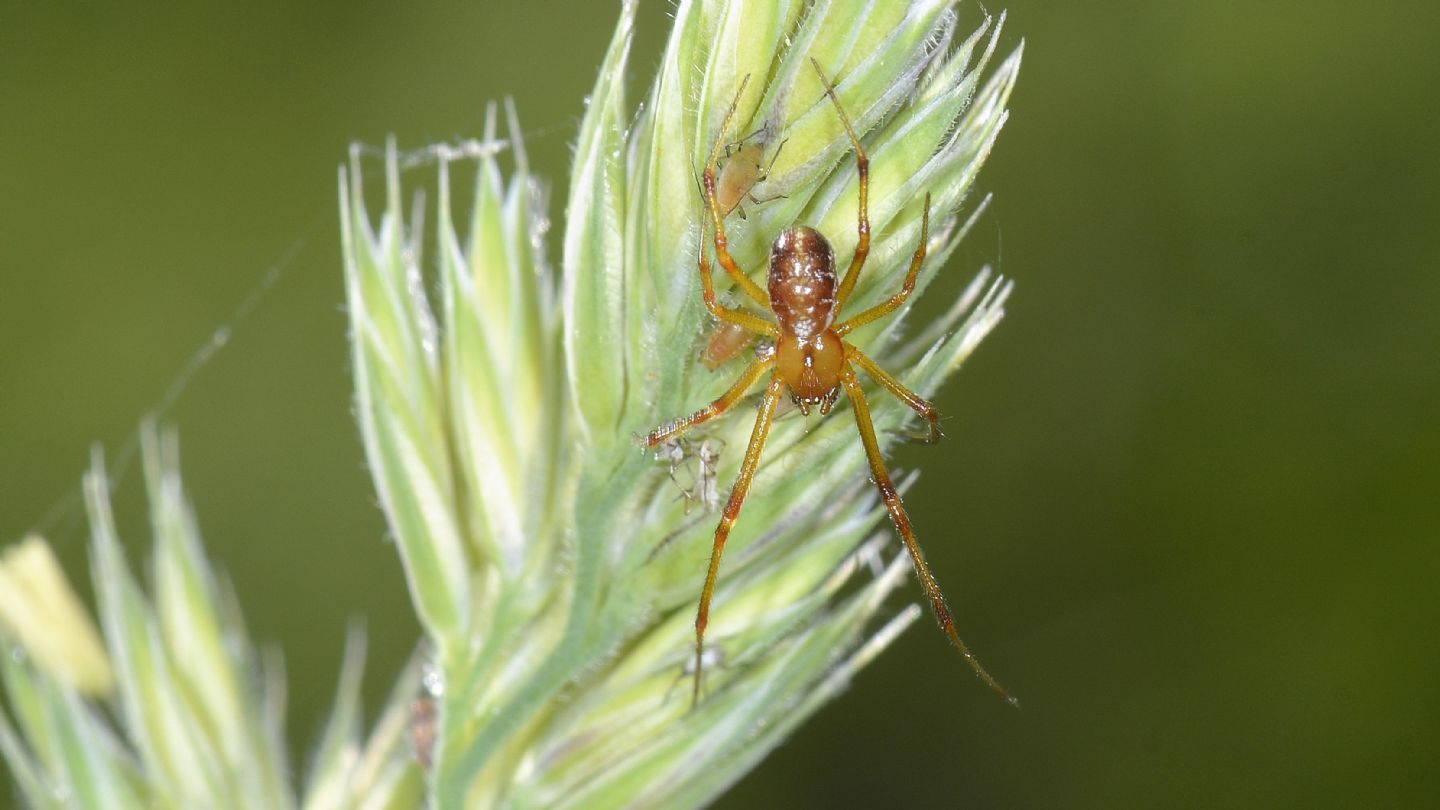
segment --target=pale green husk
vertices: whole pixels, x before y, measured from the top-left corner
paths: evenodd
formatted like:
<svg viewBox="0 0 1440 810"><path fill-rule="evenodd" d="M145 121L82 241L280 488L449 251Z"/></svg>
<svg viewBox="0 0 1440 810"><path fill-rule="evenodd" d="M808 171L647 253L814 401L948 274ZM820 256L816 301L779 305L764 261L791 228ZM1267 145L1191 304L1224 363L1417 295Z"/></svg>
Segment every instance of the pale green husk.
<svg viewBox="0 0 1440 810"><path fill-rule="evenodd" d="M918 287L925 290L983 206L968 193L1003 123L1021 52L994 61L1003 16L964 34L951 0L709 0L681 3L652 88L641 104L624 93L637 3L626 1L579 130L556 271L546 254L547 186L529 172L512 106L505 141L490 131L477 149L430 151L439 170L436 226L426 233L410 208L394 146L387 153L383 210L371 217L358 154L340 176L342 234L358 418L369 464L427 639L368 738L359 715L360 637L351 638L333 718L297 791L282 738L282 680L246 638L234 602L205 559L180 489L173 448L147 429L144 444L155 536L153 594L138 587L119 550L100 463L87 478L101 631L115 689L89 698L64 670L18 652L1 662L11 712L0 712L0 746L26 800L36 806L253 807L686 807L712 800L828 700L920 611L887 607L910 570L869 484L847 405L826 420L781 417L724 561L708 639L711 654L701 701L692 708L687 687L695 610L715 517L692 509L666 463L636 449L631 436L701 406L731 383L738 364L709 373L695 359L711 322L700 301L695 253L701 208L695 180L742 78L750 76L731 138L765 129L781 147L744 218L731 217L731 249L744 267L758 268L775 233L798 221L821 228L844 262L855 247L856 174L849 143L808 59L824 67L871 154L872 254L851 306L871 305L894 292L919 236L921 200L933 195L930 255ZM982 270L940 320L904 331L905 312L857 331L852 339L921 394L933 393L1000 319L1010 285ZM745 407L702 433L722 449L714 471L722 485L734 478L751 425ZM406 738L419 700L435 710L435 746L418 758ZM877 428L889 436L911 413L878 391L872 400ZM461 213L450 198L457 167L476 176L473 206Z"/></svg>

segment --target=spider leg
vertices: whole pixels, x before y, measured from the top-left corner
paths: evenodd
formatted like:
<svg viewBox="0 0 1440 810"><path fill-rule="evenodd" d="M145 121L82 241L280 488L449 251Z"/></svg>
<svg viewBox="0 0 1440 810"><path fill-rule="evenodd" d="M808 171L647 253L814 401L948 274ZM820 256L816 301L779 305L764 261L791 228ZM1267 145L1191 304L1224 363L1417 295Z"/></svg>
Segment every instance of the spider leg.
<svg viewBox="0 0 1440 810"><path fill-rule="evenodd" d="M868 177L869 159L858 138L848 117L840 103L831 83L821 69L817 61L812 57L811 62L835 107L855 151L858 173L858 241L853 258L836 294L837 304L842 308L858 281L859 275L868 255L870 244L870 224L868 218Z"/></svg>
<svg viewBox="0 0 1440 810"><path fill-rule="evenodd" d="M773 337L779 337L779 331L776 325L753 313L738 309L725 307L718 302L713 284L712 265L704 250L704 222L702 218L700 230L701 243L698 253L698 263L701 277L703 297L707 308L713 316L723 321L735 324L751 332Z"/></svg>
<svg viewBox="0 0 1440 810"><path fill-rule="evenodd" d="M646 448L652 448L724 413L733 407L765 372L771 368L776 361L772 357L754 361L729 389L709 405L685 417L671 421L652 430L645 436L636 436L637 443Z"/></svg>
<svg viewBox="0 0 1440 810"><path fill-rule="evenodd" d="M768 294L742 271L728 252L728 240L724 225L724 217L716 192L716 176L718 159L725 142L725 137L735 117L739 101L749 80L748 74L742 81L729 109L707 163L703 176L704 194L715 228L714 240L717 259L739 288L766 311L770 309Z"/></svg>
<svg viewBox="0 0 1440 810"><path fill-rule="evenodd" d="M887 471L877 440L866 399L852 366L847 361L841 372L841 378L853 406L856 422L867 457L873 479L908 552L936 619L952 643L962 655L978 677L1009 703L1018 706L1018 702L987 672L976 657L959 637L948 605L921 549L899 495Z"/></svg>
<svg viewBox="0 0 1440 810"><path fill-rule="evenodd" d="M919 243L913 257L900 291L883 303L864 311L836 326L835 331L841 338L857 327L867 324L887 315L901 307L913 290L926 255L928 239L928 226L931 197L927 191L922 218L922 228Z"/></svg>
<svg viewBox="0 0 1440 810"><path fill-rule="evenodd" d="M765 442L773 422L776 406L784 390L784 384L779 375L774 375L763 398L740 471L716 529L709 567L697 610L696 622L695 675L691 705L698 704L702 673L704 646L703 642L720 563L731 529L736 521L755 474Z"/></svg>
<svg viewBox="0 0 1440 810"><path fill-rule="evenodd" d="M939 414L934 405L911 391L862 352L851 344L845 342L844 347L847 358L853 361L887 391L903 402L929 423L929 435L922 440L926 443L936 443L942 436L939 421Z"/></svg>

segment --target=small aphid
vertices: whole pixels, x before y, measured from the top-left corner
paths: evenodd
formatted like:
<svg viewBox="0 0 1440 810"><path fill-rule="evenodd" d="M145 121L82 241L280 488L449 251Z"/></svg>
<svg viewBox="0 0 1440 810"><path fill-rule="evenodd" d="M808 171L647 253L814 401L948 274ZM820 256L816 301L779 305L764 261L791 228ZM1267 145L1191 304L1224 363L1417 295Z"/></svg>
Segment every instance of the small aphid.
<svg viewBox="0 0 1440 810"><path fill-rule="evenodd" d="M426 653L422 662L422 672L419 695L411 704L405 731L413 754L422 771L429 772L432 766L435 747L439 733L439 700L444 694L443 677L434 662L433 650Z"/></svg>
<svg viewBox="0 0 1440 810"><path fill-rule="evenodd" d="M817 405L821 415L830 413L843 388L850 401L872 477L910 556L931 608L944 632L980 678L1009 702L1015 702L983 667L959 637L949 607L927 563L882 456L856 366L930 423L932 435L938 436L938 414L933 405L912 392L844 338L853 330L899 310L913 290L926 255L930 198L926 194L920 239L900 290L884 302L837 322L858 280L870 248L868 210L868 158L829 80L815 60L811 61L847 133L856 156L858 175L858 241L852 260L837 287L834 252L826 238L815 229L796 225L781 232L772 245L766 289L749 279L728 252L723 205L717 190L717 160L749 77L742 81L703 174L704 200L713 225L715 255L738 289L774 319L718 303L709 258L703 250L697 254L705 304L713 317L774 341L774 349L755 360L728 391L703 409L654 429L640 441L645 447L657 447L732 409L764 375L770 377L739 473L715 531L712 553L697 610L692 701L698 703L705 658L704 636L724 548L750 488L781 397L787 394L805 416Z"/></svg>
<svg viewBox="0 0 1440 810"><path fill-rule="evenodd" d="M769 173L785 142L780 143L766 162L765 149L771 137L770 127L765 127L726 149L726 159L720 167L716 185L716 194L723 216L730 216L747 198L756 205L779 197L758 198L752 193L755 186L768 179ZM745 218L744 210L740 209L741 218Z"/></svg>
<svg viewBox="0 0 1440 810"><path fill-rule="evenodd" d="M433 755L438 735L439 712L436 699L429 695L424 695L414 701L411 705L410 715L407 732L413 755L423 771L428 773L433 763Z"/></svg>

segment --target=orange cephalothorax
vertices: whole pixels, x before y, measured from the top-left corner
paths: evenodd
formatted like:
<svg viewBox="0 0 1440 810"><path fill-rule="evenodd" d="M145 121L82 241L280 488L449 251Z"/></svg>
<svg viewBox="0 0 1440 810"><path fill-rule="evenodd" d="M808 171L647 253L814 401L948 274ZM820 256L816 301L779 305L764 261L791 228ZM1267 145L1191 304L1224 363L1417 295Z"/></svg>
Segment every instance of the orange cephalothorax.
<svg viewBox="0 0 1440 810"><path fill-rule="evenodd" d="M771 306L783 334L792 334L803 341L816 336L829 328L834 319L836 306L836 280L833 251L827 239L816 230L805 226L797 226L784 230L772 244L768 274L768 290Z"/></svg>
<svg viewBox="0 0 1440 810"><path fill-rule="evenodd" d="M839 395L842 369L845 361L845 352L842 341L833 330L827 329L811 338L802 340L788 335L782 337L776 342L775 364L777 374L785 383L801 412L808 415L811 406L819 404L822 414L828 413Z"/></svg>

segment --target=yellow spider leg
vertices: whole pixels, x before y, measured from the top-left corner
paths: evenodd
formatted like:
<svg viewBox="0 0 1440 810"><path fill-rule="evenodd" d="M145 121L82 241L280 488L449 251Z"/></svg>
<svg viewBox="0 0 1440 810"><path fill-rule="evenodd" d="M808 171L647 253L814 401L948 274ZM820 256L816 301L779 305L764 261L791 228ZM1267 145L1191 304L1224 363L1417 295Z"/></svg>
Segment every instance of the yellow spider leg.
<svg viewBox="0 0 1440 810"><path fill-rule="evenodd" d="M931 197L927 191L922 219L922 230L917 248L904 280L901 291L886 301L847 320L835 327L836 333L842 337L858 327L874 321L891 313L902 305L913 290L926 255L928 238L928 223Z"/></svg>
<svg viewBox="0 0 1440 810"><path fill-rule="evenodd" d="M743 292L766 310L770 309L768 294L742 271L728 252L728 240L724 225L724 217L716 192L716 175L718 158L727 132L731 125L737 109L739 100L749 80L748 74L743 80L726 116L720 133L710 155L703 177L705 196L715 227L714 243L718 261Z"/></svg>
<svg viewBox="0 0 1440 810"><path fill-rule="evenodd" d="M870 244L870 224L868 218L868 176L869 160L852 125L839 100L830 81L824 74L816 60L812 57L811 62L835 107L854 149L858 172L858 242L853 258L837 292L837 302L842 308L858 281L859 275L868 255Z"/></svg>
<svg viewBox="0 0 1440 810"><path fill-rule="evenodd" d="M976 657L959 637L948 605L938 584L929 567L899 495L887 471L877 440L866 399L853 369L847 361L841 373L842 381L851 400L857 425L870 467L872 477L908 552L936 619L952 643L962 655L978 677L1009 703L1018 706L1018 702L987 672Z"/></svg>
<svg viewBox="0 0 1440 810"><path fill-rule="evenodd" d="M749 366L732 387L709 405L689 415L657 427L643 437L636 436L638 443L647 448L654 447L726 412L736 404L763 374L774 365L774 357L755 361Z"/></svg>
<svg viewBox="0 0 1440 810"><path fill-rule="evenodd" d="M698 255L703 297L707 308L712 315L720 320L735 324L750 332L761 334L774 338L779 336L778 326L753 313L738 309L725 307L718 302L713 284L712 267L709 258L704 252L703 243L704 224L702 219L701 226L701 244Z"/></svg>
<svg viewBox="0 0 1440 810"><path fill-rule="evenodd" d="M939 421L939 413L933 404L911 391L862 352L851 344L845 342L844 346L847 357L852 360L885 389L903 402L929 423L929 433L925 443L936 443L942 436Z"/></svg>
<svg viewBox="0 0 1440 810"><path fill-rule="evenodd" d="M710 562L698 607L695 625L696 635L695 675L692 704L698 703L701 682L704 633L708 623L709 612L721 560L731 529L736 521L755 474L765 442L773 422L776 406L784 390L784 382L774 374L762 401L740 471L716 529Z"/></svg>

